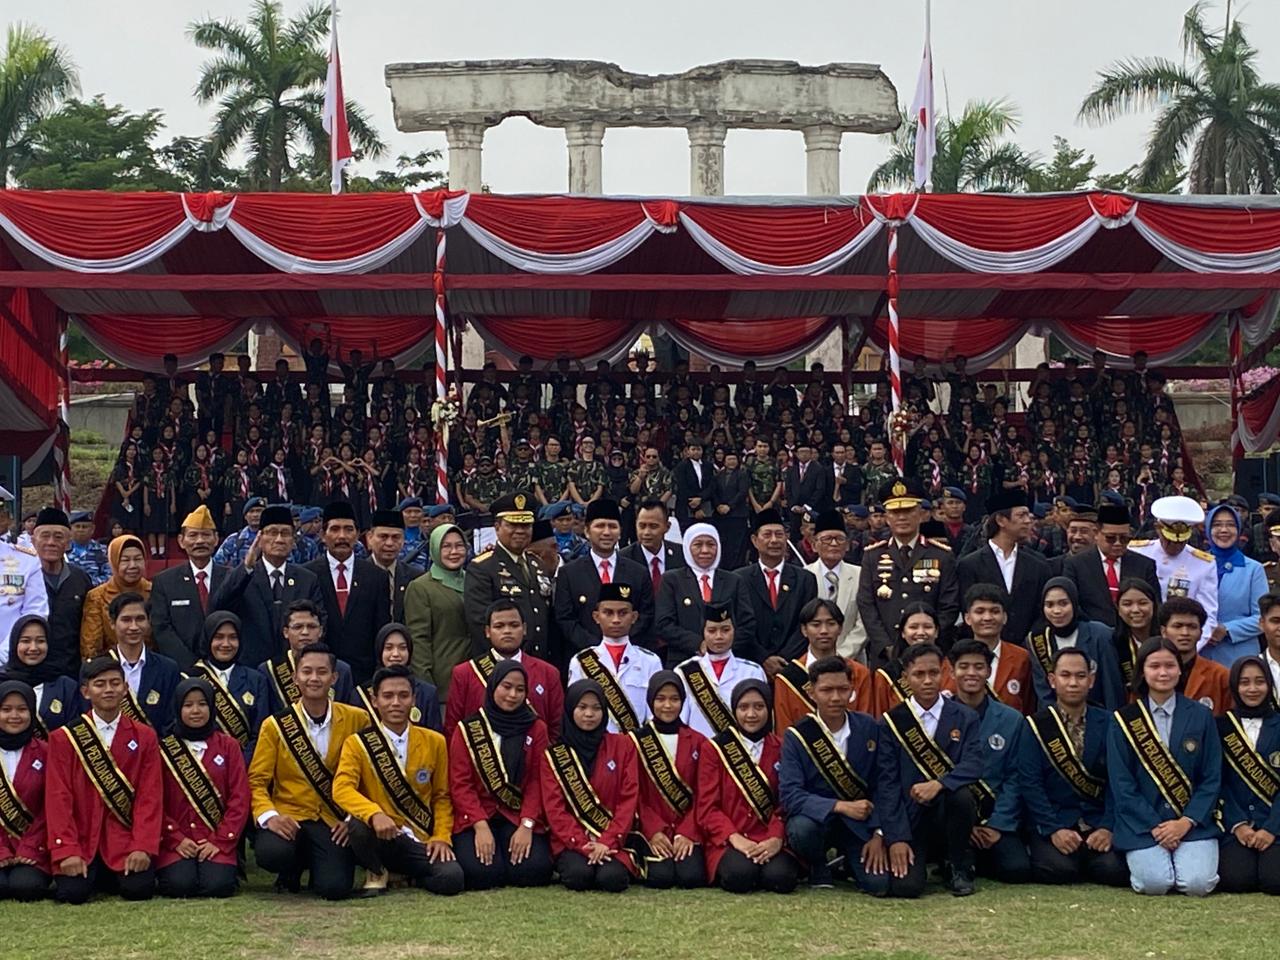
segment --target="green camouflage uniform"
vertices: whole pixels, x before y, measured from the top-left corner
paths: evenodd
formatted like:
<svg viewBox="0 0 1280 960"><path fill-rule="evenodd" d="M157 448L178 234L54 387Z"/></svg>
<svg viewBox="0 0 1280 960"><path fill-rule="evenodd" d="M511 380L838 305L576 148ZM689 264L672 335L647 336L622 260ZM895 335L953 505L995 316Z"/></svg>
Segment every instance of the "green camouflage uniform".
<svg viewBox="0 0 1280 960"><path fill-rule="evenodd" d="M891 461L887 460L880 464L869 462L862 465L864 499L864 503L868 503L875 499L884 485L898 476L897 469Z"/></svg>
<svg viewBox="0 0 1280 960"><path fill-rule="evenodd" d="M762 461L752 455L747 458L747 467L749 482L749 492L758 504L764 505L773 495L779 480L779 474L776 465L771 459Z"/></svg>
<svg viewBox="0 0 1280 960"><path fill-rule="evenodd" d="M463 483L463 491L465 495L481 503L486 507L504 493L506 484L500 474L494 472L486 475L478 471Z"/></svg>
<svg viewBox="0 0 1280 960"><path fill-rule="evenodd" d="M544 460L537 463L535 467L534 475L538 483L549 502L554 502L559 499L562 492L566 489L570 466L568 461L562 459L554 462Z"/></svg>
<svg viewBox="0 0 1280 960"><path fill-rule="evenodd" d="M663 495L674 491L673 476L671 471L664 466L659 465L656 469L652 470L645 476L638 470L631 472L628 483L634 483L638 477L642 479L636 497L638 502L648 499L657 498Z"/></svg>
<svg viewBox="0 0 1280 960"><path fill-rule="evenodd" d="M608 488L608 480L604 464L598 460L577 460L572 463L569 472L569 476L576 488L578 493L584 500L590 498L595 491L597 486Z"/></svg>

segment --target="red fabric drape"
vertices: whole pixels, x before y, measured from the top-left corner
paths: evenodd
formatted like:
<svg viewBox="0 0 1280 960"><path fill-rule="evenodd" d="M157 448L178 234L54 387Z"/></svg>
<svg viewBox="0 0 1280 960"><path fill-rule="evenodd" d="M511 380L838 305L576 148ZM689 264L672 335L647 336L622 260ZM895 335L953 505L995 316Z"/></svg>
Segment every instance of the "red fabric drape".
<svg viewBox="0 0 1280 960"><path fill-rule="evenodd" d="M1212 253L1238 254L1280 248L1280 210L1270 207L1234 211L1234 215L1224 215L1224 210L1210 206L1162 203L1144 199L1139 204L1137 216L1143 223L1177 244Z"/></svg>
<svg viewBox="0 0 1280 960"><path fill-rule="evenodd" d="M677 334L686 342L710 353L721 356L744 356L743 345L750 343L750 357L770 357L791 352L798 346L808 344L824 336L839 323L837 319L828 317L811 317L764 320L711 321L667 320L662 324Z"/></svg>
<svg viewBox="0 0 1280 960"><path fill-rule="evenodd" d="M761 263L779 266L794 266L815 263L849 243L875 221L862 205L818 207L769 207L767 214L760 207L711 204L687 204L682 210L683 215L741 256Z"/></svg>
<svg viewBox="0 0 1280 960"><path fill-rule="evenodd" d="M1220 318L1214 314L1193 314L1173 317L1146 317L1102 318L1083 320L1059 319L1049 326L1068 340L1087 345L1091 349L1101 349L1107 353L1119 357L1131 357L1139 351L1164 358L1161 362L1169 362L1183 348L1203 338L1209 326L1220 324Z"/></svg>
<svg viewBox="0 0 1280 960"><path fill-rule="evenodd" d="M614 241L647 219L641 202L626 200L602 200L556 197L503 197L491 195L472 195L468 206L466 219L516 246L541 253L577 253Z"/></svg>
<svg viewBox="0 0 1280 960"><path fill-rule="evenodd" d="M344 356L354 349L360 350L365 357L399 357L416 352L429 339L434 339L434 318L422 316L370 317L328 317L309 319L292 317L275 319L274 324L284 336L299 348L305 349L313 338L318 337L331 347L339 344Z"/></svg>
<svg viewBox="0 0 1280 960"><path fill-rule="evenodd" d="M18 410L0 418L0 431L12 429L21 419L29 429L39 422L51 427L55 421L61 388L61 373L58 367L58 312L50 300L40 292L21 289L0 290L0 379L29 412L30 418Z"/></svg>
<svg viewBox="0 0 1280 960"><path fill-rule="evenodd" d="M176 316L172 317L101 315L78 315L76 320L88 338L117 363L142 369L161 370L160 357L169 352L177 356L181 367L191 366L207 360L207 355L235 338L236 332L246 330L250 322L241 317Z"/></svg>
<svg viewBox="0 0 1280 960"><path fill-rule="evenodd" d="M900 355L907 360L922 358L934 363L959 353L971 358L983 357L1007 342L1011 345L1025 325L1021 320L987 319L959 321L941 320L922 320L903 318L900 324ZM888 340L888 319L881 316L873 326L868 338L881 350L886 349Z"/></svg>
<svg viewBox="0 0 1280 960"><path fill-rule="evenodd" d="M1087 193L1066 196L1022 197L982 194L980 202L974 203L971 195L921 194L913 215L958 242L986 250L1005 251L1029 250L1051 242L1094 215Z"/></svg>
<svg viewBox="0 0 1280 960"><path fill-rule="evenodd" d="M66 256L89 260L102 260L125 256L159 240L186 220L181 194L80 191L0 191L0 214L38 243Z"/></svg>
<svg viewBox="0 0 1280 960"><path fill-rule="evenodd" d="M611 348L632 336L637 336L644 325L627 320L603 320L578 318L504 317L473 318L479 327L501 343L511 353L517 355L526 354L537 360L551 360L563 355L573 358L591 357L609 352Z"/></svg>
<svg viewBox="0 0 1280 960"><path fill-rule="evenodd" d="M312 260L333 261L349 260L383 246L423 222L411 194L290 195L278 194L248 194L237 197L232 217L236 223L267 243L292 255Z"/></svg>

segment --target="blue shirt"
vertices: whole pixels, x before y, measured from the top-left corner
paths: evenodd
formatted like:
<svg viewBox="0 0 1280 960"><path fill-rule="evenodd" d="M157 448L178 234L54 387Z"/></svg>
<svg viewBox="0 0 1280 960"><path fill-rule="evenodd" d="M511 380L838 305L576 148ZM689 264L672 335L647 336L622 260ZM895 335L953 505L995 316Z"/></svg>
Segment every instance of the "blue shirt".
<svg viewBox="0 0 1280 960"><path fill-rule="evenodd" d="M1258 653L1260 632L1258 599L1269 589L1264 568L1259 562L1245 557L1243 565L1232 563L1229 569L1224 569L1218 583L1218 601L1217 622L1227 628L1229 635L1219 643L1207 645L1201 652L1203 656L1228 668L1242 656Z"/></svg>

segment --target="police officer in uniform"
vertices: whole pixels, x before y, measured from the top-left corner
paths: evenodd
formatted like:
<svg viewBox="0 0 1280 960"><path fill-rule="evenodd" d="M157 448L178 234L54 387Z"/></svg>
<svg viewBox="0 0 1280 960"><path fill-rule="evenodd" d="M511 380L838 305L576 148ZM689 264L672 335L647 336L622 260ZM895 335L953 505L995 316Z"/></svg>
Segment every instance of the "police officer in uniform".
<svg viewBox="0 0 1280 960"><path fill-rule="evenodd" d="M533 506L535 502L531 494L520 492L501 497L492 503L497 541L493 548L479 555L467 566L464 584L464 612L471 629L473 655L479 656L489 649L489 643L483 633L489 604L499 599L509 599L519 606L525 625L525 649L542 660L547 657L552 581L532 552L527 551L534 523Z"/></svg>
<svg viewBox="0 0 1280 960"><path fill-rule="evenodd" d="M923 486L916 478L895 478L882 486L878 493L888 519L889 538L869 544L864 550L857 597L858 611L868 634L869 664L874 669L890 659L898 639L893 633L905 607L913 601L923 602L933 609L945 631L955 624L960 605L959 583L953 553L946 542L921 535Z"/></svg>
<svg viewBox="0 0 1280 960"><path fill-rule="evenodd" d="M1266 492L1258 494L1258 512L1260 519L1258 523L1252 525L1248 554L1261 562L1270 561L1274 563L1278 557L1269 535L1270 531L1269 521L1280 514L1280 494Z"/></svg>
<svg viewBox="0 0 1280 960"><path fill-rule="evenodd" d="M1158 498L1150 505L1158 539L1130 541L1129 549L1154 560L1163 596L1167 598L1176 596L1187 597L1200 603L1207 615L1201 645L1207 642L1217 623L1217 565L1212 553L1191 546L1189 542L1196 525L1204 524L1205 512L1195 500L1180 495Z"/></svg>
<svg viewBox="0 0 1280 960"><path fill-rule="evenodd" d="M1273 511L1265 521L1267 529L1269 546L1275 556L1280 556L1280 524L1280 511ZM1262 563L1266 574L1269 590L1273 592L1280 592L1280 560L1273 559Z"/></svg>
<svg viewBox="0 0 1280 960"><path fill-rule="evenodd" d="M47 619L49 615L49 603L40 562L33 549L0 541L0 662L8 662L10 634L13 626L20 617L33 614ZM13 495L0 485L0 512L4 517L6 527Z"/></svg>

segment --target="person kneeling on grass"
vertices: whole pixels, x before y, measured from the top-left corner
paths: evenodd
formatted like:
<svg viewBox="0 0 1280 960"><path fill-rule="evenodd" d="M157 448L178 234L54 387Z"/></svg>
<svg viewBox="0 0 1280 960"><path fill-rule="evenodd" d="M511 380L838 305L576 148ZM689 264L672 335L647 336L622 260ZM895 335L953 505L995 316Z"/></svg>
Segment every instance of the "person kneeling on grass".
<svg viewBox="0 0 1280 960"><path fill-rule="evenodd" d="M568 686L560 741L548 748L540 774L543 805L551 839L551 851L562 883L570 890L624 891L638 871L637 861L642 852L626 849L635 842L631 832L636 817L639 789L636 753L626 735L607 733L604 691L597 682L583 679Z"/></svg>
<svg viewBox="0 0 1280 960"><path fill-rule="evenodd" d="M21 680L0 681L0 749L3 753L3 786L9 800L0 816L0 898L31 902L44 896L51 882L44 797L47 760L47 743L37 736L37 699L34 689Z"/></svg>
<svg viewBox="0 0 1280 960"><path fill-rule="evenodd" d="M207 897L220 898L232 896L237 890L237 856L240 834L247 822L251 801L240 742L218 728L214 710L215 693L211 684L202 678L183 679L174 694L175 721L170 732L159 744L164 765L164 828L157 865L160 894L173 898Z"/></svg>
<svg viewBox="0 0 1280 960"><path fill-rule="evenodd" d="M1133 688L1138 699L1117 712L1108 736L1107 767L1116 802L1115 846L1125 852L1133 891L1158 896L1175 889L1192 896L1207 896L1218 884L1219 827L1217 809L1222 776L1222 750L1211 709L1176 692L1184 667L1178 647L1165 638L1147 640L1138 652Z"/></svg>
<svg viewBox="0 0 1280 960"><path fill-rule="evenodd" d="M442 734L410 721L415 701L414 675L406 665L395 665L377 670L371 686L376 722L345 740L333 786L334 801L350 814L349 834L353 855L369 874L363 895L374 896L385 891L388 871L407 876L415 885L436 894L455 895L462 891L465 878L452 850L453 811L449 791L446 745Z"/></svg>

